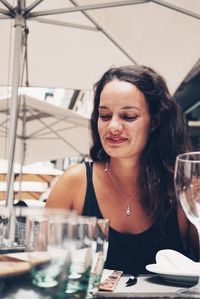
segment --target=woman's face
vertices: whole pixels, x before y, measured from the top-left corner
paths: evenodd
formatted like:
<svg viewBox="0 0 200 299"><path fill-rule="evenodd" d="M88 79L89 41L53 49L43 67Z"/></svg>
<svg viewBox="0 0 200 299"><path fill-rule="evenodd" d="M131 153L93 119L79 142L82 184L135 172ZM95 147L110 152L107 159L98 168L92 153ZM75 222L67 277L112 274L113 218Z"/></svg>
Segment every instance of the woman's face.
<svg viewBox="0 0 200 299"><path fill-rule="evenodd" d="M151 124L151 119L147 103L144 94L134 85L128 82L115 79L105 85L101 93L100 98L99 108L98 129L102 145L107 154L111 157L118 158L122 158L139 157L145 146L148 140Z"/></svg>

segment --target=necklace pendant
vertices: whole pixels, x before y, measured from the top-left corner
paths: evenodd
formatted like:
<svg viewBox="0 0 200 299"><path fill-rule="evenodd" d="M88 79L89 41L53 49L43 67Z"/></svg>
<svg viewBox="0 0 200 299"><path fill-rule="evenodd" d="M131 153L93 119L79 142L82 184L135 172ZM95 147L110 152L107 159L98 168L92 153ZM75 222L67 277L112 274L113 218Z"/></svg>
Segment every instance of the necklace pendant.
<svg viewBox="0 0 200 299"><path fill-rule="evenodd" d="M109 169L109 164L107 161L104 171L105 173L109 173L108 174L116 188L119 192L126 203L127 207L126 212L125 212L127 216L130 216L131 215L131 211L129 203L124 194L116 182Z"/></svg>

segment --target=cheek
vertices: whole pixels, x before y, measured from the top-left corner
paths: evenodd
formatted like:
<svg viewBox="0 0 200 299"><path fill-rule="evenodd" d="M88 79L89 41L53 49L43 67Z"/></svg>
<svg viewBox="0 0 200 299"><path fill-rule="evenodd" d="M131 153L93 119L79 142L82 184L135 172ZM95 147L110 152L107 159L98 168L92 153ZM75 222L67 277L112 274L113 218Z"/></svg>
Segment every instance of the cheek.
<svg viewBox="0 0 200 299"><path fill-rule="evenodd" d="M98 131L100 136L102 135L105 129L105 127L104 122L103 124L101 120L98 120L97 127L98 127Z"/></svg>
<svg viewBox="0 0 200 299"><path fill-rule="evenodd" d="M149 138L150 134L150 126L147 126L145 131L144 129L144 131L141 138L142 138L142 142L144 146L148 143Z"/></svg>
<svg viewBox="0 0 200 299"><path fill-rule="evenodd" d="M103 138L103 127L101 123L101 122L98 121L97 125L99 136L102 144Z"/></svg>
<svg viewBox="0 0 200 299"><path fill-rule="evenodd" d="M131 130L128 131L131 132L133 138L137 138L137 139L142 141L145 142L148 140L150 132L150 122L147 122L144 126L144 123L140 125L136 126L133 126Z"/></svg>

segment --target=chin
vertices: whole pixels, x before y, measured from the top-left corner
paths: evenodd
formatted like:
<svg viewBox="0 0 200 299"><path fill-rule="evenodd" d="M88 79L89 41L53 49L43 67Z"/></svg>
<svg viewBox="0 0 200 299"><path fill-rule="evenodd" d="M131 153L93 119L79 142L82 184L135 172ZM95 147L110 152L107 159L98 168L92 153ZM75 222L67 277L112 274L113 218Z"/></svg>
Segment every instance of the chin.
<svg viewBox="0 0 200 299"><path fill-rule="evenodd" d="M128 150L125 150L125 148L113 146L112 147L108 146L105 144L104 145L103 144L104 150L107 154L108 155L111 157L116 158L126 158L128 156L129 152Z"/></svg>
<svg viewBox="0 0 200 299"><path fill-rule="evenodd" d="M111 150L113 151L109 150L111 151L106 151L107 154L112 158L123 158L127 157L126 153L119 152L115 151Z"/></svg>

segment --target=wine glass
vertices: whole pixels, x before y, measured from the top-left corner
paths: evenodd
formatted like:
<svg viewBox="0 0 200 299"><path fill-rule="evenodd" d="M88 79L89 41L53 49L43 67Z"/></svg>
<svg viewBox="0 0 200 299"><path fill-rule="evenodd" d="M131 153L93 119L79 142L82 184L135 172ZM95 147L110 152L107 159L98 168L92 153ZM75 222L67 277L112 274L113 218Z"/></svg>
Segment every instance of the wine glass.
<svg viewBox="0 0 200 299"><path fill-rule="evenodd" d="M198 236L200 241L200 151L198 152L189 152L182 154L178 155L176 159L174 179L177 198L180 202L183 209L187 217L192 224L197 228ZM197 284L190 288L179 291L185 296L195 298L200 297L200 278ZM200 268L199 273L200 275Z"/></svg>

